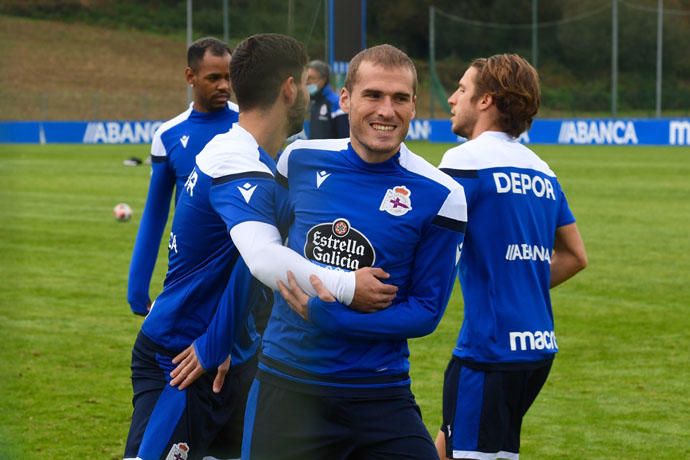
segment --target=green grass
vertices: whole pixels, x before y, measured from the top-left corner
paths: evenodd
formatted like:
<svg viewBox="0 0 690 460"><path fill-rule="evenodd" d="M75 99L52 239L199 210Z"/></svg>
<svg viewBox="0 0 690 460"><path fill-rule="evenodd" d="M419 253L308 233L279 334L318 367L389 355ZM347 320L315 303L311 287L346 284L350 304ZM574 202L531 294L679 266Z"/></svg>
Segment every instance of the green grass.
<svg viewBox="0 0 690 460"><path fill-rule="evenodd" d="M553 293L560 352L547 384L527 416L523 428L522 459L610 459L633 458L677 459L690 457L690 333L690 237L690 150L683 148L538 146L534 147L559 175L587 246L591 266ZM131 411L129 371L130 350L141 319L130 314L125 298L128 264L148 182L148 167L122 167L125 157L147 155L148 146L2 146L0 152L0 303L5 341L0 353L0 459L121 458ZM433 436L439 426L442 377L462 319L462 299L457 291L438 330L431 336L411 342L414 390ZM136 211L132 223L115 223L111 207L123 200ZM412 144L413 148L436 164L448 145ZM160 285L166 267L158 265L154 283Z"/></svg>

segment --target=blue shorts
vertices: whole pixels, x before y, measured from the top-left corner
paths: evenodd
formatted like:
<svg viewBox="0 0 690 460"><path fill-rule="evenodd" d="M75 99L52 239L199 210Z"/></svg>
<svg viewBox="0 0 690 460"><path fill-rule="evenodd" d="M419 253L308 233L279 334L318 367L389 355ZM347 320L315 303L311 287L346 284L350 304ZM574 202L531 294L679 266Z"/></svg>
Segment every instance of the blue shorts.
<svg viewBox="0 0 690 460"><path fill-rule="evenodd" d="M381 460L386 459L437 460L438 456L409 386L357 390L296 384L259 370L249 395L245 421L245 436L242 449L242 460Z"/></svg>
<svg viewBox="0 0 690 460"><path fill-rule="evenodd" d="M213 455L220 458L237 458L240 453L245 405L249 387L256 371L256 358L230 369L220 394L214 394L211 387L216 371L204 374L188 388L181 391L169 385L169 374L175 366L171 361L175 354L161 348L140 332L133 347L132 355L133 415L125 450L124 457L150 460L178 456L189 460L202 458L206 455Z"/></svg>
<svg viewBox="0 0 690 460"><path fill-rule="evenodd" d="M522 419L538 395L548 376L553 360L496 368L465 362L453 356L446 370L443 393L443 424L441 428L445 436L447 457L467 459L518 459Z"/></svg>

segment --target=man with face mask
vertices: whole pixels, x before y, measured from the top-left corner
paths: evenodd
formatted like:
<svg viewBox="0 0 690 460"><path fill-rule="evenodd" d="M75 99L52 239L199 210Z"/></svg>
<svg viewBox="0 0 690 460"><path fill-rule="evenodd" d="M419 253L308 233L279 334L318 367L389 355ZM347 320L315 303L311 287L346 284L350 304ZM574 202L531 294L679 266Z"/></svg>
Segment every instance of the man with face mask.
<svg viewBox="0 0 690 460"><path fill-rule="evenodd" d="M325 62L318 60L313 60L308 65L307 83L311 101L310 110L310 139L345 138L349 136L349 126L347 114L340 109L338 96L331 88L329 84L329 67Z"/></svg>

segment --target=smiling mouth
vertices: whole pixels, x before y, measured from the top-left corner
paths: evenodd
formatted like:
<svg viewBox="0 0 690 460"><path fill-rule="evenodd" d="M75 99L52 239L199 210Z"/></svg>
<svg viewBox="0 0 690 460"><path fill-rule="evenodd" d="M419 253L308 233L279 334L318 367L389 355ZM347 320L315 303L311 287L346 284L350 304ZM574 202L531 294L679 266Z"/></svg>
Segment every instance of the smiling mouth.
<svg viewBox="0 0 690 460"><path fill-rule="evenodd" d="M372 123L370 126L375 130L383 132L387 132L391 131L395 129L395 126L378 124L379 123Z"/></svg>

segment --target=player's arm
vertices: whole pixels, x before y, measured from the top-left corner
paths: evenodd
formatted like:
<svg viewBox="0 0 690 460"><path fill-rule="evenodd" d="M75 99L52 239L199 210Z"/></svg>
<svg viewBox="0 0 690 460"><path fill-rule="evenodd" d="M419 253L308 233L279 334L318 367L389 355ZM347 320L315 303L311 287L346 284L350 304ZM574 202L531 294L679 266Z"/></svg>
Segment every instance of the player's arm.
<svg viewBox="0 0 690 460"><path fill-rule="evenodd" d="M552 288L564 282L586 267L588 262L585 247L577 226L574 222L557 228L555 236L554 247L550 268L551 280L550 287Z"/></svg>
<svg viewBox="0 0 690 460"><path fill-rule="evenodd" d="M167 157L152 155L152 171L146 203L142 216L134 247L130 266L128 284L128 301L133 312L140 315L147 315L150 306L149 287L162 236L168 217L171 199L175 182L175 176L168 166Z"/></svg>
<svg viewBox="0 0 690 460"><path fill-rule="evenodd" d="M232 347L242 328L248 321L249 312L259 302L263 300L262 296L264 287L253 278L243 260L239 258L234 265L226 288L220 300L219 305L205 333L199 337L186 349L172 360L177 366L171 373L171 385L183 389L187 387L205 372L218 368L225 363L231 351ZM213 388L216 393L222 388L225 373L218 375L214 382Z"/></svg>
<svg viewBox="0 0 690 460"><path fill-rule="evenodd" d="M236 225L230 232L233 241L255 277L273 290L278 288L278 280L287 283L287 272L292 271L299 285L310 295L317 295L309 280L311 275L316 275L322 280L325 287L342 303L368 309L378 309L387 307L394 298L398 288L382 283L389 276L383 270L376 268L368 268L353 272L347 272L328 269L312 263L289 248L282 245L281 237L275 226L263 222L251 221Z"/></svg>
<svg viewBox="0 0 690 460"><path fill-rule="evenodd" d="M411 271L410 289L407 298L393 303L389 308L369 314L357 312L337 302L328 302L319 297L310 298L305 309L298 313L324 330L333 334L341 334L358 338L402 339L427 335L435 329L441 318L450 297L457 272L457 265L466 225L466 202L462 188L457 188L449 197L444 208L448 211L438 216L426 229L415 250L414 265ZM281 294L285 294L285 286L282 286ZM294 301L289 303L295 309Z"/></svg>
<svg viewBox="0 0 690 460"><path fill-rule="evenodd" d="M435 228L427 232L425 240L417 247L409 296L400 302L396 301L388 308L372 313L364 313L353 310L338 302L327 302L318 297L313 297L309 300L305 317L326 332L357 338L376 339L403 339L423 336L432 332L440 321L451 294L457 272L456 255L463 236L461 232Z"/></svg>

